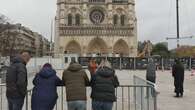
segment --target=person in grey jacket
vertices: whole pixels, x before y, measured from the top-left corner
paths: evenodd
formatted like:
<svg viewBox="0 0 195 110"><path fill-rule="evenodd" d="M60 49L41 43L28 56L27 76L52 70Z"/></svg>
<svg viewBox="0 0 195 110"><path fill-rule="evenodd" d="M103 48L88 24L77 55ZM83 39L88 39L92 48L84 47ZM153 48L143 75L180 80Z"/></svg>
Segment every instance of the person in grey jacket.
<svg viewBox="0 0 195 110"><path fill-rule="evenodd" d="M9 110L22 110L23 104L24 104L24 100L27 90L27 72L26 65L30 59L30 54L27 52L22 52L21 55L18 56L13 59L12 62L11 66L8 69L6 76L6 95L7 97Z"/></svg>
<svg viewBox="0 0 195 110"><path fill-rule="evenodd" d="M156 66L152 58L149 58L149 61L147 67L146 76L146 80L151 81L149 82L155 83L156 81Z"/></svg>

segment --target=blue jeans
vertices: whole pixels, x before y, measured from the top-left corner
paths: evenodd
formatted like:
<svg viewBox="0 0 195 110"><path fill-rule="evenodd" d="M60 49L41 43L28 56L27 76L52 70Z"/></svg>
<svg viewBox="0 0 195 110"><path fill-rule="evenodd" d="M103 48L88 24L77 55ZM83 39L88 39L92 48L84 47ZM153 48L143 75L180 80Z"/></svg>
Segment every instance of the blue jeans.
<svg viewBox="0 0 195 110"><path fill-rule="evenodd" d="M81 101L68 101L68 110L86 110L86 101L83 101L79 100Z"/></svg>
<svg viewBox="0 0 195 110"><path fill-rule="evenodd" d="M24 98L18 98L14 99L10 98L6 98L8 99L8 104L9 110L22 110L22 109L24 102Z"/></svg>
<svg viewBox="0 0 195 110"><path fill-rule="evenodd" d="M109 102L97 101L92 101L92 109L95 110L112 110L113 104L113 102Z"/></svg>

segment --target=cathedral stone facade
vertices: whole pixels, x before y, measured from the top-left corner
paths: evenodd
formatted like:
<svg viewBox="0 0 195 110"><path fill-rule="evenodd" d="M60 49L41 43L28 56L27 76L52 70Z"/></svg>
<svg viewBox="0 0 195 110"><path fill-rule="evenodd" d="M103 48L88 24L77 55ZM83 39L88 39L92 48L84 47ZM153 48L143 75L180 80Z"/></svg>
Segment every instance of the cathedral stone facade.
<svg viewBox="0 0 195 110"><path fill-rule="evenodd" d="M55 54L77 54L80 56L92 56L96 55L107 56L130 56L134 57L137 56L137 23L135 13L135 4L134 0L57 0L57 14L55 20L55 46L54 48Z"/></svg>

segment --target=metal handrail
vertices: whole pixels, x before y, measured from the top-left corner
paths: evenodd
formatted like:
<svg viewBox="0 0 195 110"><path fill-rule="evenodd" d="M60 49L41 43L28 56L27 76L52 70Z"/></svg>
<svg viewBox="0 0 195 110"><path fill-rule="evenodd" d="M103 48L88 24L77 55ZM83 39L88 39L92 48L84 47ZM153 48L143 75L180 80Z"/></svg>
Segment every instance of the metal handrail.
<svg viewBox="0 0 195 110"><path fill-rule="evenodd" d="M118 99L115 103L115 109L118 110L131 110L129 109L135 110L139 109L137 108L138 106L142 108L142 110L156 110L157 106L156 108L157 99L156 95L153 96L147 96L151 93L148 94L148 90L155 91L154 84L148 81L136 76L134 76L134 79L138 80L142 82L142 81L144 82L142 85L142 83L130 85L121 85L117 88L116 89L116 95L118 98ZM58 99L58 103L56 103L56 105L55 110L63 110L64 106L65 98L65 87L61 86L63 87L58 87L58 93L61 98ZM25 109L27 110L31 110L29 104L31 103L30 100L32 93L32 89L31 89L27 90L27 92L25 105ZM4 110L3 109L2 105L7 102L4 102L3 97L5 97L3 93L4 90L2 88L6 86L6 84L0 84L1 98L0 110ZM137 100L141 100L141 102L139 103L137 103ZM146 105L143 104L147 103L147 107L146 109L145 107ZM148 98L147 99L147 100L143 98L144 97ZM89 88L91 87L86 87ZM153 105L150 104L152 103ZM131 105L133 104L134 106ZM156 94L156 92L154 93Z"/></svg>
<svg viewBox="0 0 195 110"><path fill-rule="evenodd" d="M135 80L136 78L140 80L141 80L147 84L149 84L151 87L151 84L153 88L155 84L147 80L141 78L135 75L133 76Z"/></svg>
<svg viewBox="0 0 195 110"><path fill-rule="evenodd" d="M147 80L141 78L135 75L133 77L135 86L138 81L139 82L141 82L139 83L144 82L143 85L148 86L149 86L153 89L150 90L153 91L153 95L154 103L153 102L154 106L154 110L157 110L157 92L155 88L155 84ZM147 95L149 91L149 88L147 88ZM149 110L149 108L147 109ZM137 82L136 82L136 81L137 81Z"/></svg>
<svg viewBox="0 0 195 110"><path fill-rule="evenodd" d="M115 102L115 109L118 110L130 110L133 106L130 104L134 104L135 106L135 108L131 110L137 110L136 106L141 106L141 107L144 105L138 105L136 102L136 101L138 98L139 97L132 99L134 97L130 95L132 91L133 91L137 88L140 88L142 91L140 95L139 93L137 94L142 96L141 97L143 96L144 90L147 90L147 88L153 89L155 88L150 85L120 85L116 90L116 96L119 98L118 101ZM61 98L58 99L58 103L56 105L55 110L63 110L64 106L65 98L65 90L64 88L66 87L61 86L63 87L58 87L59 93L58 93ZM31 110L29 106L29 104L32 102L29 102L29 98L32 98L28 96L31 96L32 90L33 89L29 89L27 92L25 105L25 109L27 110ZM0 84L1 88L3 87L1 86L6 86L6 84ZM142 104L143 104L145 100L144 100L142 99ZM1 100L1 107L2 107L2 103L3 104ZM148 100L146 100L146 101L150 101ZM155 107L154 110L156 110ZM89 88L91 87L86 87ZM0 109L3 110L2 108ZM127 94L128 92L128 96ZM150 102L146 102L148 103ZM147 110L149 110L148 108ZM155 102L155 99L154 100ZM131 102L132 101L134 102Z"/></svg>

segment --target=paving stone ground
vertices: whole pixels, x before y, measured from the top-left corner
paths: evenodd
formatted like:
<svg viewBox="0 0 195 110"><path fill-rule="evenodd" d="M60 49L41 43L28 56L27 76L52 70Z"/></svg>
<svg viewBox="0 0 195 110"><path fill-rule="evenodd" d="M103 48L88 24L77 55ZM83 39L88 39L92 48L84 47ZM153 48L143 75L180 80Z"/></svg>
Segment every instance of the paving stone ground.
<svg viewBox="0 0 195 110"><path fill-rule="evenodd" d="M184 90L184 94L183 98L178 98L172 97L176 94L174 93L173 78L171 72L172 71L157 71L157 77L156 81L157 89L160 93L157 98L158 110L195 110L195 76L190 76L191 72L190 71L186 71L185 73ZM124 85L133 84L133 75L136 75L144 79L145 79L145 71L138 71L120 70L116 70L116 73L119 79L121 85ZM59 77L61 73L61 71L60 70L59 73ZM88 75L89 77L89 73L87 71Z"/></svg>
<svg viewBox="0 0 195 110"><path fill-rule="evenodd" d="M170 71L166 71L162 72L163 71L157 71L157 79L156 81L157 89L160 93L157 98L158 106L158 110L195 110L195 76L191 76L190 73L191 73L190 71L186 71L185 73L184 90L184 94L183 98L174 98L173 96L175 95L173 91L174 91L173 80L172 76ZM116 70L116 73L119 79L121 85L124 85L133 84L133 75L136 75L142 78L145 78L145 71L138 71L120 70ZM29 80L29 84L28 89L32 88L32 81L33 77L30 77ZM58 74L61 78L62 71L58 71ZM6 99L4 96L3 98L4 102ZM1 110L6 110L5 108ZM87 71L88 75L90 74ZM3 104L4 106L4 103ZM5 105L6 107L6 104Z"/></svg>
<svg viewBox="0 0 195 110"><path fill-rule="evenodd" d="M157 98L158 106L158 110L195 110L195 76L190 76L191 72L190 71L186 71L185 73L184 90L184 94L183 98L178 98L172 97L175 95L174 90L173 82L173 78L170 71L166 71L162 72L163 71L157 71L157 79L156 81L157 89L160 93ZM132 82L131 80L130 82L128 77L131 77L130 80L134 74L140 77L145 78L145 71L118 71L117 75L118 73L119 78L123 84L133 83Z"/></svg>

